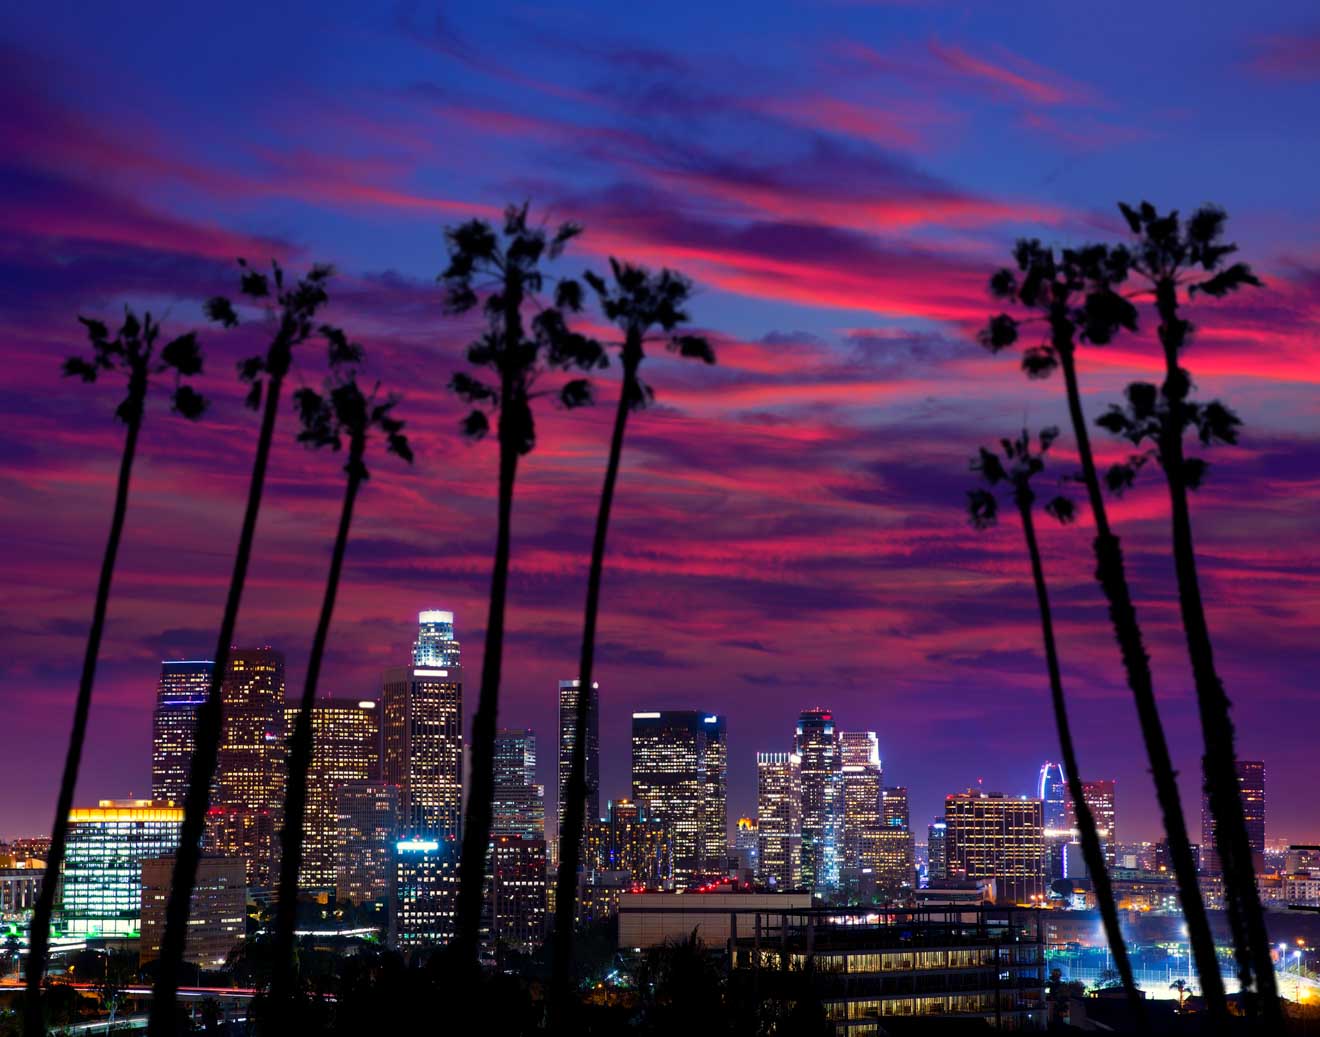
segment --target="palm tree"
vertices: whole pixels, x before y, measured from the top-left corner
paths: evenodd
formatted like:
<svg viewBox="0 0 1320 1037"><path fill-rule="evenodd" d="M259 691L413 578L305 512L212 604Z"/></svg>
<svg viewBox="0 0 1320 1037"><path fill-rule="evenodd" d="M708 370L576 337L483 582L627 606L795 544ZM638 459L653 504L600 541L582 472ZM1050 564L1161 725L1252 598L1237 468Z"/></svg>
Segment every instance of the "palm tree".
<svg viewBox="0 0 1320 1037"><path fill-rule="evenodd" d="M548 276L541 269L542 259L557 259L582 227L565 222L551 234L528 225L526 205L507 208L501 234L484 220L471 220L446 231L450 263L440 277L446 288L446 309L458 315L476 308L484 291L483 311L488 329L467 348L468 362L493 374L493 385L460 371L451 378L451 389L473 408L462 422L465 435L478 440L490 430L487 408L496 411L499 453L497 533L479 698L473 722L470 790L461 851L456 933L452 948L458 963L476 967L485 868L492 818L494 757L510 547L511 508L518 460L533 449L536 436L531 401L544 393L534 387L547 368L591 370L607 363L600 344L569 329L564 314L581 310L583 292L578 282L564 278L556 283L553 305L541 306L538 297ZM591 402L590 382L580 378L568 381L557 391L560 403L570 408ZM527 328L523 316L523 306L540 307Z"/></svg>
<svg viewBox="0 0 1320 1037"><path fill-rule="evenodd" d="M1108 603L1111 622L1136 708L1180 893L1180 899L1208 1008L1216 1020L1227 1018L1227 1005L1213 940L1201 894L1171 757L1155 698L1149 662L1126 577L1120 541L1110 526L1082 406L1075 356L1078 341L1103 346L1122 328L1136 330L1136 308L1113 288L1127 278L1128 253L1098 245L1055 253L1034 240L1023 240L1014 249L1015 269L1002 269L990 279L991 294L1018 304L1044 323L1046 336L1023 352L1022 367L1030 378L1045 378L1057 367L1063 371L1068 408L1081 462L1083 478L1096 529L1093 547L1097 562L1096 575ZM985 347L997 353L1019 340L1019 321L1005 312L993 317L979 338Z"/></svg>
<svg viewBox="0 0 1320 1037"><path fill-rule="evenodd" d="M1136 984L1121 929L1111 883L1094 816L1085 798L1063 688L1046 581L1035 528L1033 509L1036 498L1030 480L1044 469L1044 457L1059 434L1057 428L1051 427L1040 431L1037 450L1033 451L1026 429L1016 440L1001 439L1002 457L983 447L971 466L989 487L969 491L968 508L973 527L983 531L997 522L998 500L993 490L1006 483L1019 513L1031 565L1041 623L1053 709L1068 786L1081 839L1083 855L1094 886L1098 906L1114 962L1134 1017L1141 1024L1144 1020L1144 1003ZM1062 523L1071 522L1075 516L1074 503L1065 497L1056 497L1046 505L1046 511Z"/></svg>
<svg viewBox="0 0 1320 1037"><path fill-rule="evenodd" d="M1171 504L1172 536L1181 615L1194 678L1205 748L1203 775L1215 826L1216 850L1222 865L1240 978L1244 991L1255 985L1270 1025L1281 1030L1283 1023L1240 794L1229 702L1217 670L1200 588L1191 526L1188 491L1200 488L1207 466L1203 459L1186 457L1182 438L1193 429L1203 445L1236 442L1239 418L1218 400L1203 404L1190 399L1192 380L1180 361L1193 327L1181 314L1184 292L1189 300L1199 293L1219 298L1247 285L1261 286L1247 263L1224 264L1237 246L1221 242L1226 215L1221 209L1206 206L1182 222L1176 211L1162 217L1149 202L1136 207L1119 206L1137 240L1130 256L1130 269L1151 285L1159 318L1158 335L1166 367L1163 384L1135 383L1128 387L1126 407L1113 407L1097 423L1138 446L1150 442L1151 448L1108 470L1110 488L1120 492L1131 484L1140 465L1153 456L1164 473Z"/></svg>
<svg viewBox="0 0 1320 1037"><path fill-rule="evenodd" d="M1186 979L1181 977L1169 984L1169 989L1177 991L1178 1007L1178 1014L1184 1014L1186 999L1192 992Z"/></svg>
<svg viewBox="0 0 1320 1037"><path fill-rule="evenodd" d="M91 384L103 374L121 375L127 379L127 393L114 412L126 428L109 535L103 558L53 825L45 875L30 926L25 1023L27 1037L39 1037L45 1029L40 990L46 969L50 926L57 881L65 855L69 814L75 792L89 715L95 674L115 565L125 522L130 482L151 376L173 371L172 410L193 421L200 417L207 405L203 397L180 379L201 373L203 358L194 331L175 338L156 351L162 326L147 312L141 320L128 309L123 322L113 337L104 322L80 317L92 347L91 357L73 356L64 362L63 373Z"/></svg>
<svg viewBox="0 0 1320 1037"><path fill-rule="evenodd" d="M553 984L557 1004L567 1005L572 967L573 927L576 910L577 874L585 817L586 796L586 743L590 712L596 629L609 518L617 480L628 415L647 406L655 398L652 390L638 375L647 344L661 338L672 352L714 364L715 352L705 337L678 333L676 329L689 319L684 309L693 285L681 275L664 268L658 273L610 258L612 284L591 271L583 275L598 297L605 316L622 330L623 338L618 344L623 376L596 522L589 573L581 651L574 742L567 785L564 828L561 832L554 929Z"/></svg>
<svg viewBox="0 0 1320 1037"><path fill-rule="evenodd" d="M339 583L356 499L362 483L370 477L364 458L369 439L376 430L385 436L387 452L411 463L413 456L403 429L404 423L392 414L397 397L378 398L379 386L367 394L361 390L354 370L331 377L325 396L307 387L293 394L302 425L298 440L311 448L329 447L337 453L347 445L346 484L322 605L310 654L300 706L290 744L276 922L271 1003L277 1017L283 1016L281 1032L292 1030L293 1020L287 1016L294 992L294 935L299 872L302 864L307 782L313 751L312 710ZM341 363L360 363L363 351L335 327L325 326L321 329Z"/></svg>
<svg viewBox="0 0 1320 1037"><path fill-rule="evenodd" d="M326 286L332 271L329 266L315 265L305 277L287 285L281 266L273 263L270 277L251 269L240 259L240 294L265 306L272 330L266 353L239 362L239 377L250 386L245 402L253 409L262 408L262 419L240 536L216 647L207 699L198 709L195 747L190 766L188 790L168 902L159 966L148 1025L152 1037L171 1037L179 1028L177 997L190 908L222 730L222 688L252 547L283 384L291 364L293 350L314 333L316 312L328 301ZM217 296L206 303L207 316L229 329L240 323L232 301Z"/></svg>

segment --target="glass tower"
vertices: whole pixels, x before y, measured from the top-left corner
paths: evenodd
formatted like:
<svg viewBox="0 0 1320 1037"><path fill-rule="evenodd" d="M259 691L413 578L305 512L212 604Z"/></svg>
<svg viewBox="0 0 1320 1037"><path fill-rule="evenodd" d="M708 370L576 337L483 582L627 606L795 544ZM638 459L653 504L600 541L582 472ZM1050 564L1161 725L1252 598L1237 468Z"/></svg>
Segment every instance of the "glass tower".
<svg viewBox="0 0 1320 1037"><path fill-rule="evenodd" d="M557 766L557 789L558 795L557 818L557 831L561 837L567 800L566 793L576 735L576 715L579 691L579 681L574 679L558 681L559 717L559 736ZM594 681L588 705L588 721L586 747L586 779L587 791L585 820L587 824L601 819L599 787L599 683Z"/></svg>
<svg viewBox="0 0 1320 1037"><path fill-rule="evenodd" d="M839 887L840 853L842 848L843 810L842 757L832 712L826 709L814 709L801 712L796 731L795 752L801 759L802 819L802 883L812 891L833 891Z"/></svg>
<svg viewBox="0 0 1320 1037"><path fill-rule="evenodd" d="M545 839L544 787L536 782L536 738L533 729L499 729L496 736L494 766L494 797L491 836L507 836L531 839Z"/></svg>
<svg viewBox="0 0 1320 1037"><path fill-rule="evenodd" d="M214 666L213 660L181 660L177 661L162 661L155 708L153 714L152 753L152 797L154 801L182 804L186 796L191 761L195 743L197 709L206 699Z"/></svg>
<svg viewBox="0 0 1320 1037"><path fill-rule="evenodd" d="M425 610L418 614L419 630L413 649L413 666L418 667L431 667L446 668L457 667L460 663L460 646L454 635L454 615L451 611Z"/></svg>

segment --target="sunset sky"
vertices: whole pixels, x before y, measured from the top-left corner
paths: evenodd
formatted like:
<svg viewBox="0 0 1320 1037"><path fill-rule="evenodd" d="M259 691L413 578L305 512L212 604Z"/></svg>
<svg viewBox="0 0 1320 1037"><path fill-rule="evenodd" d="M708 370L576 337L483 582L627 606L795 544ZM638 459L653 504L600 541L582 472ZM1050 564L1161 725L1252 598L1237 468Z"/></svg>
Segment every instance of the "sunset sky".
<svg viewBox="0 0 1320 1037"><path fill-rule="evenodd" d="M947 793L975 784L1018 795L1057 751L1029 574L1016 523L979 535L964 520L968 458L982 442L1064 420L1061 381L1027 382L1012 357L984 354L973 333L994 309L984 285L1020 235L1068 245L1123 237L1116 201L1227 208L1230 232L1268 286L1191 312L1198 329L1185 359L1204 398L1223 397L1245 421L1241 446L1218 449L1193 511L1209 617L1245 756L1267 761L1270 840L1320 841L1316 761L1320 673L1320 193L1320 22L1312 5L1116 4L1083 21L1072 6L839 1L831 3L625 4L273 4L241 18L184 4L17 4L0 16L0 309L5 345L0 624L0 837L45 831L53 807L123 434L112 418L117 386L61 381L59 363L81 346L77 314L117 318L126 302L163 314L170 334L201 327L211 412L189 427L157 396L148 414L102 656L78 802L149 791L150 715L161 658L205 658L213 650L257 432L233 371L256 338L204 326L201 301L236 286L234 259L337 266L328 317L365 343L370 374L401 393L416 466L378 457L362 496L321 688L326 695L377 695L381 669L406 659L419 608L454 609L474 705L493 541L495 444L463 442L448 382L478 324L442 313L443 228L530 199L535 217L586 225L560 272L601 269L610 255L685 272L698 286L690 314L719 352L715 369L656 353L647 363L658 404L631 423L611 537L601 627L603 798L628 794L630 711L689 706L728 714L731 818L754 811L754 752L787 749L800 708L831 706L845 729L876 729L889 783L909 785L919 839ZM569 414L541 406L538 445L519 475L501 724L538 730L545 783L552 787L556 680L575 675L589 543L618 368L599 378L597 409ZM1090 564L1090 525L1041 528L1085 776L1118 779L1119 840L1156 837L1158 822L1136 721ZM238 639L283 648L298 692L343 483L338 461L298 447L291 406L282 419ZM1196 839L1199 724L1179 624L1162 484L1153 470L1114 510ZM1133 378L1157 378L1160 358L1145 334L1082 353L1082 380L1093 417ZM293 382L316 384L321 356L307 349ZM1058 476L1076 463L1068 434L1055 449ZM1106 459L1123 452L1099 432Z"/></svg>

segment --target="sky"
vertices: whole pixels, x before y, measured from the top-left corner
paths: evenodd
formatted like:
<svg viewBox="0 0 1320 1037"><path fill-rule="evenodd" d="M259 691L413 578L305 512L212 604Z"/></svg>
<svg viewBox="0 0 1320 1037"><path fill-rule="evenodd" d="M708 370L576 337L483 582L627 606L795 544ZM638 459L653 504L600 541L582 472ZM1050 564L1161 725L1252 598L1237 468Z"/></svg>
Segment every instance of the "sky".
<svg viewBox="0 0 1320 1037"><path fill-rule="evenodd" d="M657 403L631 421L609 543L597 670L602 689L603 798L628 794L630 712L694 707L728 716L731 818L755 811L755 752L788 749L800 709L831 707L843 728L876 730L889 783L909 786L918 837L948 794L971 786L1023 795L1056 747L1029 568L1015 523L977 534L964 519L969 458L982 443L1066 420L1060 380L1027 382L1012 357L985 354L974 332L994 310L985 282L1022 235L1061 245L1123 238L1118 200L1187 209L1214 202L1267 287L1196 308L1187 362L1203 398L1222 397L1245 422L1240 446L1217 448L1193 507L1203 591L1244 757L1267 762L1269 839L1320 841L1315 785L1320 673L1320 407L1319 21L1311 4L1116 3L1094 20L1058 4L1013 17L999 4L825 2L633 5L279 3L251 20L189 4L90 5L53 2L9 6L0 17L0 322L5 342L0 628L0 837L49 829L122 443L115 385L62 381L59 363L82 347L78 314L116 320L126 303L164 317L168 334L200 329L210 412L190 427L157 395L148 410L101 658L78 802L149 791L150 714L161 659L210 656L222 608L257 431L234 374L236 360L260 345L260 321L228 333L204 323L202 300L236 288L236 259L336 265L327 316L366 346L369 376L401 394L416 465L377 456L359 505L320 690L329 695L374 696L384 668L406 660L419 608L454 609L474 701L494 535L495 447L457 434L463 407L446 389L478 321L445 315L436 276L446 265L445 227L528 200L534 219L586 227L555 272L604 269L611 255L692 278L691 321L717 348L714 369L653 350L645 366ZM537 447L519 470L501 723L539 731L543 780L552 788L557 679L575 675L590 537L617 383L617 364L597 378L598 407L566 414L541 400ZM1136 722L1089 559L1090 522L1040 531L1084 776L1117 779L1119 840L1156 838L1159 824ZM298 446L291 403L281 419L237 640L286 652L290 695L300 691L342 488L341 462ZM1150 470L1111 513L1122 539L1194 837L1199 840L1199 733L1170 560L1166 498ZM1085 404L1095 417L1135 378L1157 379L1160 359L1146 331L1081 355ZM318 385L320 356L310 347L296 361L293 385ZM1055 479L1077 463L1069 433L1053 449ZM581 327L607 338L610 329L590 310ZM1103 461L1124 452L1098 432Z"/></svg>

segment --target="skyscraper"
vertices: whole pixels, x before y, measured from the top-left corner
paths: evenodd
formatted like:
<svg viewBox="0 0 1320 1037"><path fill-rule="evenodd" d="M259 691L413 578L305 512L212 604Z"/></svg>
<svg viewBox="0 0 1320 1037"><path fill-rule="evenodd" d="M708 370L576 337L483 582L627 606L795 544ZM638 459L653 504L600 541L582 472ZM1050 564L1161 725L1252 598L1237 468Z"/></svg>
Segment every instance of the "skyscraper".
<svg viewBox="0 0 1320 1037"><path fill-rule="evenodd" d="M736 822L733 850L739 869L749 870L754 876L758 872L759 845L759 834L757 818L741 817Z"/></svg>
<svg viewBox="0 0 1320 1037"><path fill-rule="evenodd" d="M455 936L459 861L459 842L452 838L442 840L429 837L413 837L399 840L394 847L395 876L392 888L392 943L401 949L445 944Z"/></svg>
<svg viewBox="0 0 1320 1037"><path fill-rule="evenodd" d="M647 813L642 804L634 800L620 799L608 801L605 818L588 823L586 864L591 869L606 872L627 872L634 884L650 889L661 889L672 885L672 869L673 851L668 823Z"/></svg>
<svg viewBox="0 0 1320 1037"><path fill-rule="evenodd" d="M1028 904L1045 893L1045 852L1042 802L1036 799L1016 798L970 789L966 792L946 796L946 827L947 866L950 873L965 872L968 879L994 878L997 902Z"/></svg>
<svg viewBox="0 0 1320 1037"><path fill-rule="evenodd" d="M246 860L248 886L266 887L274 884L278 857L277 836L282 821L285 786L286 749L284 719L285 679L283 653L268 648L232 650L227 674L222 682L223 723L212 802L217 810L208 817L209 851Z"/></svg>
<svg viewBox="0 0 1320 1037"><path fill-rule="evenodd" d="M1039 773L1037 798L1042 799L1044 824L1046 829L1066 829L1071 827L1070 805L1066 780L1061 764L1048 761L1042 765Z"/></svg>
<svg viewBox="0 0 1320 1037"><path fill-rule="evenodd" d="M463 724L462 709L462 675L458 642L453 639L452 612L426 611L419 613L420 632L412 656L422 663L387 670L383 677L382 704L382 779L399 788L400 830L442 840L460 837L461 819Z"/></svg>
<svg viewBox="0 0 1320 1037"><path fill-rule="evenodd" d="M884 827L909 829L910 815L908 791L906 787L900 786L892 786L884 789L881 798L881 805L882 823Z"/></svg>
<svg viewBox="0 0 1320 1037"><path fill-rule="evenodd" d="M576 721L580 681L575 679L558 681L559 731L557 766L557 832L561 837L567 800L566 792L576 737ZM587 791L585 821L589 822L601 819L599 787L599 683L594 681L588 703L588 721L586 747L586 781Z"/></svg>
<svg viewBox="0 0 1320 1037"><path fill-rule="evenodd" d="M536 739L533 729L499 729L496 736L494 763L494 788L492 836L509 836L533 839L545 839L544 787L536 783Z"/></svg>
<svg viewBox="0 0 1320 1037"><path fill-rule="evenodd" d="M488 904L487 909L491 942L497 948L506 947L528 954L541 944L545 934L547 899L546 845L543 838L526 838L496 834L492 839L490 880L487 887Z"/></svg>
<svg viewBox="0 0 1320 1037"><path fill-rule="evenodd" d="M182 805L186 796L191 760L195 745L196 719L197 709L207 698L214 662L206 660L162 661L155 709L153 713L152 766L152 799L157 802L172 802Z"/></svg>
<svg viewBox="0 0 1320 1037"><path fill-rule="evenodd" d="M1238 783L1254 866L1258 872L1262 870L1265 841L1265 766L1263 761L1237 760ZM1218 875L1221 869L1215 842L1216 823L1210 808L1209 798L1203 789L1201 819L1202 836L1201 847L1201 870L1209 874Z"/></svg>
<svg viewBox="0 0 1320 1037"><path fill-rule="evenodd" d="M832 711L812 708L801 713L796 729L795 750L801 761L802 813L802 882L809 890L830 892L839 886L839 859L842 841L843 819L842 760Z"/></svg>
<svg viewBox="0 0 1320 1037"><path fill-rule="evenodd" d="M842 850L840 863L843 868L855 869L863 867L863 845L865 837L882 826L883 777L879 766L853 763L845 763L842 768L843 802L844 817Z"/></svg>
<svg viewBox="0 0 1320 1037"><path fill-rule="evenodd" d="M228 956L245 937L247 919L245 866L238 858L206 856L199 861L189 915L184 956L184 961L210 969L222 969ZM166 907L173 881L174 855L143 859L141 871L141 934L138 962L146 964L159 958L165 923Z"/></svg>
<svg viewBox="0 0 1320 1037"><path fill-rule="evenodd" d="M354 904L388 902L392 862L398 830L398 787L378 781L350 781L339 786L336 796L336 866L335 875L336 897Z"/></svg>
<svg viewBox="0 0 1320 1037"><path fill-rule="evenodd" d="M928 828L927 857L928 861L927 878L928 884L933 885L948 879L946 834L947 826L943 816L933 819Z"/></svg>
<svg viewBox="0 0 1320 1037"><path fill-rule="evenodd" d="M786 890L798 888L801 878L801 758L793 753L763 753L757 753L758 793L758 882Z"/></svg>
<svg viewBox="0 0 1320 1037"><path fill-rule="evenodd" d="M1083 796L1094 818L1106 861L1107 866L1112 868L1116 864L1117 854L1115 792L1115 781L1111 779L1082 782ZM1076 829L1075 812L1070 812L1069 824L1072 829Z"/></svg>
<svg viewBox="0 0 1320 1037"><path fill-rule="evenodd" d="M377 704L370 700L324 698L317 701L312 709L313 753L308 776L304 831L303 861L298 883L304 888L324 888L336 884L336 839L338 789L345 783L379 779L380 770L380 718ZM298 704L291 702L286 705L285 726L292 732L299 710Z"/></svg>
<svg viewBox="0 0 1320 1037"><path fill-rule="evenodd" d="M871 767L879 769L881 764L878 747L878 739L875 731L846 731L839 734L839 741L842 765Z"/></svg>
<svg viewBox="0 0 1320 1037"><path fill-rule="evenodd" d="M693 711L635 712L632 718L632 799L645 803L648 813L669 823L674 852L674 882L681 889L701 878L724 874L727 861L726 798L726 745L724 717Z"/></svg>

